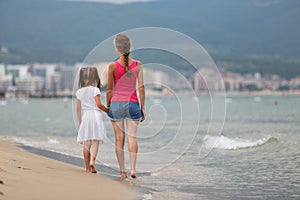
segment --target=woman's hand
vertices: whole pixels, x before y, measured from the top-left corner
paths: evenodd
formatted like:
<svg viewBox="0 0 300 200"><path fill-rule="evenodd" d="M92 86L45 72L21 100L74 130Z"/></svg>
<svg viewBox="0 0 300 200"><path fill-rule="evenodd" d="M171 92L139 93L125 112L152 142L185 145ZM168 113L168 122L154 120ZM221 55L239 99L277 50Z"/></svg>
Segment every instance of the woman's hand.
<svg viewBox="0 0 300 200"><path fill-rule="evenodd" d="M141 109L142 114L142 118L141 118L140 122L143 122L146 118L146 113L144 109Z"/></svg>

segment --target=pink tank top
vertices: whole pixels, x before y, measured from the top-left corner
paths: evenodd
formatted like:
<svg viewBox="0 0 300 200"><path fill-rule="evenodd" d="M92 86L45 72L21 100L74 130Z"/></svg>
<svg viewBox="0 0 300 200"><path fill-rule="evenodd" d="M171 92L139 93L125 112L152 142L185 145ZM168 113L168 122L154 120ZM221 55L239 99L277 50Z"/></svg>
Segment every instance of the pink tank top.
<svg viewBox="0 0 300 200"><path fill-rule="evenodd" d="M115 62L116 68L116 69L114 73L114 85L113 94L111 100L111 102L139 102L138 99L136 91L136 85L138 73L137 63L135 60L129 67L129 68L131 72L131 76L129 78L126 74L126 67L121 65L118 61Z"/></svg>

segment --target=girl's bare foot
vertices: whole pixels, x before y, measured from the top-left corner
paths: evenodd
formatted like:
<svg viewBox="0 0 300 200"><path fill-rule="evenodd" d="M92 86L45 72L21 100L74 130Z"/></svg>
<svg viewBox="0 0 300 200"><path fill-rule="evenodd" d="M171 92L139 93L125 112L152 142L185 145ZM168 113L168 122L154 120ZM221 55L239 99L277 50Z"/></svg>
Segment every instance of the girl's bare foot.
<svg viewBox="0 0 300 200"><path fill-rule="evenodd" d="M120 171L120 176L119 180L122 181L126 179L127 177L126 171Z"/></svg>
<svg viewBox="0 0 300 200"><path fill-rule="evenodd" d="M95 168L94 163L91 162L89 166L90 168L90 172L93 173L97 173L97 170Z"/></svg>

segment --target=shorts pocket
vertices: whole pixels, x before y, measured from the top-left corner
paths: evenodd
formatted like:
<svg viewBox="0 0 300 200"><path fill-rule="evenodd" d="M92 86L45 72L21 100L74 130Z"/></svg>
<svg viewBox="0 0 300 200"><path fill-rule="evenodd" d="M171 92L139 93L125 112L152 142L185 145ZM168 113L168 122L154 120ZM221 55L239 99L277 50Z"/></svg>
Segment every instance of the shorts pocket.
<svg viewBox="0 0 300 200"><path fill-rule="evenodd" d="M132 103L132 101L129 105L129 110L130 118L133 119L137 119L141 118L141 111L138 103Z"/></svg>

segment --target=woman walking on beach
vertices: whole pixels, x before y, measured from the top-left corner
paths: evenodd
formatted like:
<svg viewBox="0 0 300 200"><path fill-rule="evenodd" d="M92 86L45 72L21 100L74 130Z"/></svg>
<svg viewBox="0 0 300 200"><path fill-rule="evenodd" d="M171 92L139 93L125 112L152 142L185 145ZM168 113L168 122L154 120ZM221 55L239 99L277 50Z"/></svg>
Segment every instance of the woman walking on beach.
<svg viewBox="0 0 300 200"><path fill-rule="evenodd" d="M108 109L101 103L100 98L101 93L98 87L100 80L96 67L87 67L85 68L81 68L79 74L79 79L78 88L76 95L77 100L76 105L77 115L79 123L79 127L77 139L77 143L83 144L83 152L85 163L86 168L86 172L97 173L95 166L95 162L99 147L99 143L106 143L106 130L103 121L101 110L107 113Z"/></svg>
<svg viewBox="0 0 300 200"><path fill-rule="evenodd" d="M108 70L108 84L106 92L107 102L109 109L108 115L111 120L115 135L115 149L120 171L120 180L127 179L124 161L124 151L125 133L127 137L128 147L130 157L130 175L132 178L136 178L136 163L138 147L136 136L137 129L139 122L145 121L145 94L142 63L131 58L130 55L130 49L131 43L129 37L125 34L119 34L115 37L114 44L119 57L117 61L110 64ZM138 99L136 88L136 84L138 81L138 90L140 99Z"/></svg>

